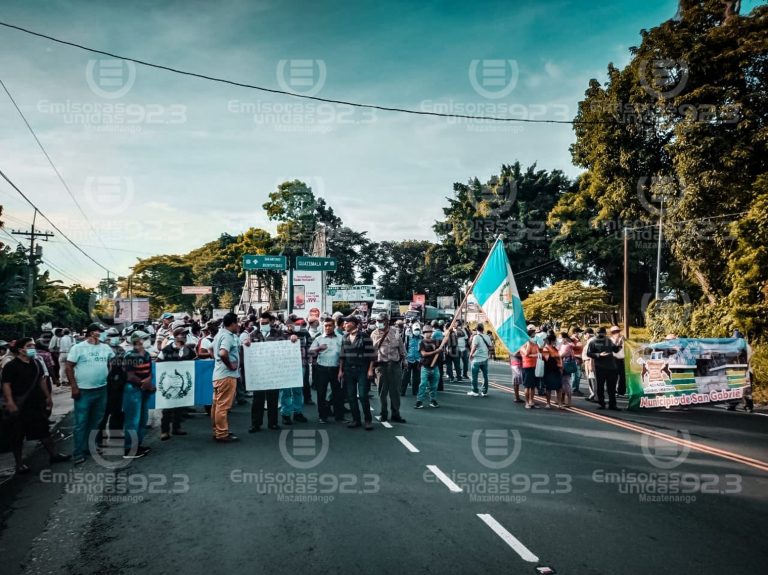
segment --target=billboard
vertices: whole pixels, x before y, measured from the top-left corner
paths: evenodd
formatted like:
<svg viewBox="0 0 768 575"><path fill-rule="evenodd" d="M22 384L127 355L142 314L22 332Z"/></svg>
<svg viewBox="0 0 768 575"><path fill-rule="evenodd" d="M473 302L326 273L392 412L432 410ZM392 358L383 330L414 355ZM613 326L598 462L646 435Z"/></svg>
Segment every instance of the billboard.
<svg viewBox="0 0 768 575"><path fill-rule="evenodd" d="M740 400L752 390L748 375L748 346L743 338L678 338L655 343L641 343L625 340L625 366L630 409L635 409L700 405L726 401Z"/></svg>
<svg viewBox="0 0 768 575"><path fill-rule="evenodd" d="M293 313L300 317L305 319L311 316L319 317L324 306L322 288L323 281L322 277L323 271L308 271L294 270L293 275Z"/></svg>
<svg viewBox="0 0 768 575"><path fill-rule="evenodd" d="M456 305L455 300L455 296L437 296L437 308L441 310L454 310Z"/></svg>
<svg viewBox="0 0 768 575"><path fill-rule="evenodd" d="M149 298L116 298L114 301L114 323L145 322L150 320Z"/></svg>

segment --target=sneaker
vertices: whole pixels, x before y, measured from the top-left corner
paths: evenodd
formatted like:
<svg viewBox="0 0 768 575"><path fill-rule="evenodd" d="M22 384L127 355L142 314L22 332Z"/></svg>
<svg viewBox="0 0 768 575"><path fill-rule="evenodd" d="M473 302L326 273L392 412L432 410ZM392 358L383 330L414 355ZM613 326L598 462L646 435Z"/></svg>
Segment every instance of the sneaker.
<svg viewBox="0 0 768 575"><path fill-rule="evenodd" d="M135 453L132 453L130 449L126 450L125 454L123 455L123 459L135 459L143 457L147 455L147 451L142 451L140 447Z"/></svg>
<svg viewBox="0 0 768 575"><path fill-rule="evenodd" d="M406 420L400 416L398 414L397 416L393 416L390 421L400 423L406 423Z"/></svg>
<svg viewBox="0 0 768 575"><path fill-rule="evenodd" d="M482 397L487 397L488 395L488 393L486 392L481 392L480 395Z"/></svg>
<svg viewBox="0 0 768 575"><path fill-rule="evenodd" d="M429 405L430 407L434 408L438 408L439 406L438 402L434 400L432 400Z"/></svg>
<svg viewBox="0 0 768 575"><path fill-rule="evenodd" d="M307 418L301 413L296 413L293 417L294 422L304 423L308 422Z"/></svg>
<svg viewBox="0 0 768 575"><path fill-rule="evenodd" d="M76 465L80 465L84 463L85 463L86 459L84 456L80 456L73 459L73 464Z"/></svg>
<svg viewBox="0 0 768 575"><path fill-rule="evenodd" d="M478 393L473 391L469 391L468 393L467 391L467 395L473 397L478 397L481 395Z"/></svg>
<svg viewBox="0 0 768 575"><path fill-rule="evenodd" d="M367 431L373 430L373 426L372 421L366 421L364 425L364 429Z"/></svg>
<svg viewBox="0 0 768 575"><path fill-rule="evenodd" d="M329 422L330 421L326 418L319 418L318 423L323 424L328 424Z"/></svg>
<svg viewBox="0 0 768 575"><path fill-rule="evenodd" d="M164 432L162 433L161 434L161 440L164 441L169 440L171 437L170 433Z"/></svg>
<svg viewBox="0 0 768 575"><path fill-rule="evenodd" d="M421 401L417 401L417 403L415 405L415 409L422 409L424 406L422 402Z"/></svg>
<svg viewBox="0 0 768 575"><path fill-rule="evenodd" d="M388 418L388 413L384 412L382 414L381 412L380 418L379 418L381 422L386 422Z"/></svg>
<svg viewBox="0 0 768 575"><path fill-rule="evenodd" d="M352 421L346 426L351 429L356 428L358 428L362 426L362 423L359 421Z"/></svg>

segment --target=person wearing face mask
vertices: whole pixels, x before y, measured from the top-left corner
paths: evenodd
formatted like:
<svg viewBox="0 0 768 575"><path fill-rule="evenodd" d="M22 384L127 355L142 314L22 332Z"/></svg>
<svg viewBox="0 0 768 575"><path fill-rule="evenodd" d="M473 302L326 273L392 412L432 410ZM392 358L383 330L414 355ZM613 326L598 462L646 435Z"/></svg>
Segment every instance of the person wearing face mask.
<svg viewBox="0 0 768 575"><path fill-rule="evenodd" d="M275 389L268 390L254 390L251 413L251 426L248 433L260 432L263 423L265 401L267 408L267 421L269 430L279 430L278 419L278 401L281 390ZM293 341L298 340L295 335L289 336L275 325L275 319L269 312L265 312L260 315L258 322L258 329L255 330L251 339L251 345L257 345L264 342L281 341L289 337Z"/></svg>
<svg viewBox="0 0 768 575"><path fill-rule="evenodd" d="M148 419L148 400L156 390L152 383L152 374L151 357L144 347L144 343L149 337L148 333L137 330L128 337L131 348L123 357L123 365L126 375L123 398L125 450L124 458L129 459L144 457L151 449L142 445ZM138 445L133 445L134 439Z"/></svg>
<svg viewBox="0 0 768 575"><path fill-rule="evenodd" d="M389 316L385 313L379 313L375 319L376 329L372 332L371 337L376 353L376 365L375 370L377 387L381 404L380 420L383 422L388 420L388 397L392 415L391 421L406 423L400 415L400 399L399 390L402 380L402 370L405 357L405 347L399 336L397 329L389 325Z"/></svg>
<svg viewBox="0 0 768 575"><path fill-rule="evenodd" d="M155 347L159 353L172 339L172 325L174 322L174 318L173 314L169 312L166 312L161 315L160 321L160 325L157 330L155 340Z"/></svg>
<svg viewBox="0 0 768 575"><path fill-rule="evenodd" d="M414 322L410 329L410 334L406 336L405 346L406 354L406 360L405 367L402 374L400 393L401 397L405 396L409 386L412 387L412 395L417 395L418 389L420 384L421 362L421 357L419 349L420 344L423 338L422 333L422 327L418 322Z"/></svg>
<svg viewBox="0 0 768 575"><path fill-rule="evenodd" d="M172 325L172 332L173 340L164 347L157 357L157 362L168 361L187 361L196 359L196 354L194 350L186 345L186 340L188 329L180 320ZM180 436L187 435L187 432L182 430L181 426L184 408L162 409L161 430L161 440L165 441L171 438L171 434Z"/></svg>
<svg viewBox="0 0 768 575"><path fill-rule="evenodd" d="M373 377L374 362L376 354L371 338L361 330L361 320L356 316L349 316L345 318L345 332L342 341L342 349L340 357L340 367L339 376L344 383L349 401L353 419L347 428L358 428L363 425L361 418L365 420L365 430L373 430L372 420L369 396L370 386L369 382Z"/></svg>
<svg viewBox="0 0 768 575"><path fill-rule="evenodd" d="M335 323L332 318L326 318L324 322L324 333L316 338L312 343L309 350L309 354L312 358L316 358L315 377L319 419L320 423L328 423L331 415L335 417L336 421L341 423L346 422L344 418L344 398L339 380L339 360L341 351L342 337L336 334ZM333 413L326 396L330 385L333 408Z"/></svg>
<svg viewBox="0 0 768 575"><path fill-rule="evenodd" d="M300 423L305 423L308 421L303 414L303 407L306 395L305 388L309 388L308 384L305 386L294 388L288 388L280 390L280 410L282 417L282 421L284 425L290 425L295 422ZM301 346L302 365L305 372L307 367L308 335L306 331L301 329L301 326L296 323L297 318L291 314L286 322L286 333L291 337L292 341L298 341ZM314 404L310 396L310 401L305 403Z"/></svg>
<svg viewBox="0 0 768 575"><path fill-rule="evenodd" d="M108 427L110 439L118 434L114 432L123 429L124 416L122 407L124 386L126 381L126 375L123 364L123 360L125 353L118 330L112 326L105 333L107 340L106 342L115 354L107 377L107 401L105 413L99 425L99 431L96 438L97 445L104 446L104 432Z"/></svg>
<svg viewBox="0 0 768 575"><path fill-rule="evenodd" d="M24 439L31 440L39 440L48 452L50 463L68 461L70 456L55 452L55 446L49 430L48 414L52 406L52 399L47 385L44 380L42 366L36 355L35 342L30 338L21 338L14 343L15 358L6 364L2 373L2 390L5 402L6 414L3 419L3 433L7 435L15 461L17 474L29 473L30 469L22 460L22 451Z"/></svg>
<svg viewBox="0 0 768 575"><path fill-rule="evenodd" d="M111 361L115 357L115 353L110 346L103 342L104 331L101 326L95 323L89 325L86 330L86 339L72 347L67 357L67 374L71 387L71 393L74 400L74 412L75 420L73 461L76 465L84 463L90 452L90 444L89 439L91 432L97 432L106 409L107 397L107 379Z"/></svg>

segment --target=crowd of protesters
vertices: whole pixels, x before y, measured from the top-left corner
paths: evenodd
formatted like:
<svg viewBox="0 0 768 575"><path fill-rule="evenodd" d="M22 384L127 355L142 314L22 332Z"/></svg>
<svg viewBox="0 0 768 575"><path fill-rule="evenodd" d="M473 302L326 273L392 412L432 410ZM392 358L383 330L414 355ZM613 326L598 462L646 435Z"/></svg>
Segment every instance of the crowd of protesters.
<svg viewBox="0 0 768 575"><path fill-rule="evenodd" d="M112 438L120 437L126 458L141 458L151 451L144 441L149 419L149 401L156 390L152 378L152 362L214 360L211 404L202 406L211 418L212 437L218 444L239 441L228 425L231 407L251 403L249 434L263 430L265 410L269 430L309 422L303 411L306 405L317 405L318 424L341 423L352 429L373 430L372 387L377 389L380 421L406 422L401 413L401 403L408 394L415 397L415 409L439 408L438 395L446 383L467 383L469 397L487 398L489 390L488 364L495 356L495 341L482 322L472 327L458 319L447 325L442 319L429 322L398 319L392 322L385 312L369 319L359 314L345 316L340 313L307 318L266 312L242 317L230 312L221 319L203 323L165 313L153 324L133 324L122 330L93 323L81 333L61 328L45 333L39 339L21 338L12 342L0 341L0 367L3 407L0 440L14 455L17 474L30 471L22 458L23 440L40 440L53 463L71 460L79 466ZM514 401L535 409L537 394L545 408L566 408L576 395L598 403L598 409L618 410L617 397L626 394L623 339L619 326L556 331L547 325L528 325L528 341L510 357ZM300 387L247 392L242 358L244 347L288 339L300 347L303 375ZM53 387L68 387L74 400L74 448L71 455L56 453L49 429ZM160 440L187 435L182 425L192 408L161 409Z"/></svg>

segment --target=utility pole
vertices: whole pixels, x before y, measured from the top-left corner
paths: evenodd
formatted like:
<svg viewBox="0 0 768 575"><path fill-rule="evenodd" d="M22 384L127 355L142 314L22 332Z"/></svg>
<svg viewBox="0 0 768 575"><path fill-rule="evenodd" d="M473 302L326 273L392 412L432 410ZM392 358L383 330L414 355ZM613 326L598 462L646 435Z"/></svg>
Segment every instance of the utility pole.
<svg viewBox="0 0 768 575"><path fill-rule="evenodd" d="M49 232L37 232L35 227L37 212L35 208L31 230L27 231L12 230L12 234L27 237L30 243L29 252L28 282L27 289L27 306L31 310L34 302L33 293L37 267L36 264L37 258L42 255L42 250L41 246L35 246L35 238L41 238L44 242L55 235Z"/></svg>
<svg viewBox="0 0 768 575"><path fill-rule="evenodd" d="M625 339L629 339L630 335L629 316L628 275L629 277L628 268L629 258L628 254L629 232L629 228L624 227L623 247L624 251L623 288L623 305L624 335Z"/></svg>
<svg viewBox="0 0 768 575"><path fill-rule="evenodd" d="M655 300L659 300L661 296L660 291L660 268L662 253L663 223L663 210L664 206L663 203L664 197L662 194L659 214L658 233L657 260L655 291Z"/></svg>

